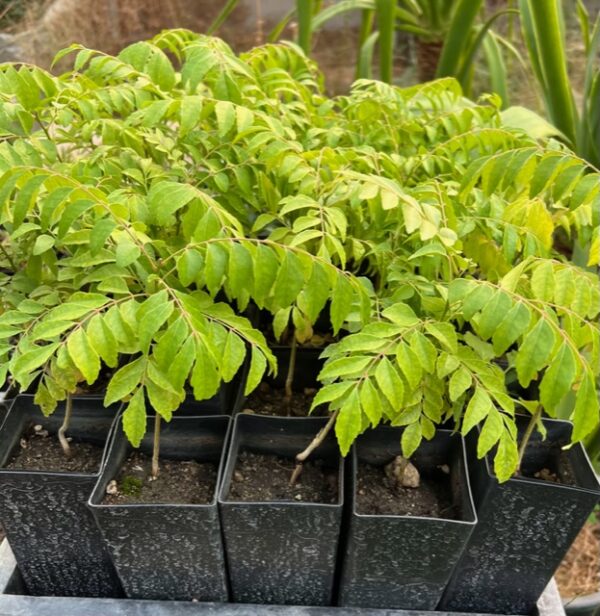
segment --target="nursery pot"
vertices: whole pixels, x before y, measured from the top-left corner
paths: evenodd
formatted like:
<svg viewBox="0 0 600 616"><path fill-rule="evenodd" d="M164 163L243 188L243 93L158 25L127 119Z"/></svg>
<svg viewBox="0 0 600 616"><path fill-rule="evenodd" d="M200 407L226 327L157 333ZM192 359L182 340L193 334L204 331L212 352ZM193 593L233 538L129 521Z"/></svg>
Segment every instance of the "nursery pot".
<svg viewBox="0 0 600 616"><path fill-rule="evenodd" d="M35 595L105 597L121 596L122 592L112 564L94 520L85 504L100 474L102 463L96 473L53 472L4 469L18 447L22 434L32 425L41 424L52 434L57 432L63 421L64 404L50 417L44 418L30 397L18 396L11 406L0 430L0 517L29 593ZM73 415L68 433L73 438L73 446L82 441L105 447L118 407L105 409L100 400L85 400L73 398Z"/></svg>
<svg viewBox="0 0 600 616"><path fill-rule="evenodd" d="M339 605L346 606L424 610L435 610L476 521L466 465L466 454L462 438L445 430L438 431L432 441L424 441L411 459L419 472L423 483L433 476L447 483L451 493L453 516L439 517L421 517L405 515L376 515L359 513L357 504L359 467L363 464L382 466L389 464L401 453L401 428L383 426L367 432L357 440L351 455L351 475L348 482L351 501L348 532L340 584ZM439 469L445 465L450 472L446 475Z"/></svg>
<svg viewBox="0 0 600 616"><path fill-rule="evenodd" d="M530 440L522 466L523 473L500 485L494 475L492 455L478 461L476 454L478 434L473 430L467 439L468 458L478 523L459 562L441 605L443 610L511 614L529 614L600 498L600 486L583 447L579 443L564 451L560 448L569 442L572 427L569 422L543 419L547 434L545 442L537 432ZM544 468L564 478L567 467L573 477L572 482L561 483L534 478L534 473ZM528 418L520 418L519 430L523 434Z"/></svg>
<svg viewBox="0 0 600 616"><path fill-rule="evenodd" d="M217 480L212 501L207 504L102 504L109 482L117 477L124 462L133 449L119 426L112 436L105 468L93 491L89 504L108 547L127 597L138 599L171 600L226 601L228 597L221 533L216 496L221 475L230 418L226 416L184 417L175 416L161 428L161 459L182 460L194 460L201 463L212 462L218 466ZM141 442L140 451L152 455L152 434Z"/></svg>
<svg viewBox="0 0 600 616"><path fill-rule="evenodd" d="M321 418L287 418L240 414L236 418L219 500L233 602L243 603L312 605L316 606L331 605L338 543L342 516L343 496L343 467L335 438L331 434L311 456L311 460L320 459L338 474L338 498L334 504L300 502L294 501L250 502L234 501L229 494L238 456L244 450L292 459L306 447L327 421Z"/></svg>

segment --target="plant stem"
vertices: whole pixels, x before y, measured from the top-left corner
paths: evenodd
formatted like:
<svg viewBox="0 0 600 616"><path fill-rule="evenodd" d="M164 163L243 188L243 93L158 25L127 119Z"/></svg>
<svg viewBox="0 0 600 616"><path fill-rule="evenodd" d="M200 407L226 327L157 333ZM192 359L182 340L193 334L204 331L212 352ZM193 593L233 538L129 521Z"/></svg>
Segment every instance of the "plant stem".
<svg viewBox="0 0 600 616"><path fill-rule="evenodd" d="M287 408L287 415L290 416L291 405L293 394L293 388L292 390L295 369L297 350L297 340L294 330L291 344L289 365L285 385L285 400Z"/></svg>
<svg viewBox="0 0 600 616"><path fill-rule="evenodd" d="M542 415L542 406L539 404L535 412L532 416L526 429L522 439L519 447L518 458L518 466L515 474L519 474L521 470L522 463L525 455L527 446L532 435L534 430L535 426L540 419Z"/></svg>
<svg viewBox="0 0 600 616"><path fill-rule="evenodd" d="M303 464L313 451L317 449L323 442L334 425L338 414L340 410L336 410L329 419L326 425L322 428L311 442L308 447L296 456L296 465L289 482L289 486L293 487L301 475Z"/></svg>
<svg viewBox="0 0 600 616"><path fill-rule="evenodd" d="M154 435L153 442L152 469L152 478L155 479L159 476L159 471L160 440L161 418L160 415L156 412L155 417Z"/></svg>
<svg viewBox="0 0 600 616"><path fill-rule="evenodd" d="M58 432L58 438L61 446L66 457L70 459L72 457L72 453L69 442L66 437L66 432L69 427L72 414L72 397L70 393L66 397L65 412L63 422Z"/></svg>
<svg viewBox="0 0 600 616"><path fill-rule="evenodd" d="M11 267L14 273L15 272L16 274L16 268L17 270L15 263L10 255L2 243L1 241L0 244L0 250L4 255Z"/></svg>

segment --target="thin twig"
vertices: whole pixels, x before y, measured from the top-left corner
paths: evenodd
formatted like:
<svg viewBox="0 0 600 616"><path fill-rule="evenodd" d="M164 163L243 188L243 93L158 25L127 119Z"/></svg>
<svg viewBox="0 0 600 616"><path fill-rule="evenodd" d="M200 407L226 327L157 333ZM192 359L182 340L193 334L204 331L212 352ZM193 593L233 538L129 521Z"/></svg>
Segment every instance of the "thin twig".
<svg viewBox="0 0 600 616"><path fill-rule="evenodd" d="M72 407L73 407L71 394L69 393L66 400L65 411L63 422L58 432L58 438L61 446L66 457L69 459L73 456L67 437L66 439L66 432L69 427L72 414Z"/></svg>

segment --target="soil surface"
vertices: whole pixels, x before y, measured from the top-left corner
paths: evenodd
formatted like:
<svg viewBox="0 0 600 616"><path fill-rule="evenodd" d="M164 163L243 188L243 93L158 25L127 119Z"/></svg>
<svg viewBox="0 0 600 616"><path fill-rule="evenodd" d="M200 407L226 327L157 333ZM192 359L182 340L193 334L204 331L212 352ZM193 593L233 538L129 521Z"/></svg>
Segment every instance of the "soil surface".
<svg viewBox="0 0 600 616"><path fill-rule="evenodd" d="M103 447L87 443L70 442L72 458L66 457L57 437L53 435L49 435L43 427L38 425L39 431L33 428L24 434L16 451L5 468L13 470L33 470L55 472L97 473L103 454Z"/></svg>
<svg viewBox="0 0 600 616"><path fill-rule="evenodd" d="M294 392L289 407L285 397L285 392L283 389L271 388L268 384L263 382L247 399L244 404L242 412L251 412L262 415L281 416L304 417L308 416L313 399L316 394L316 390L307 388L302 392ZM323 416L327 415L327 410L325 406L321 406L310 415L315 416Z"/></svg>
<svg viewBox="0 0 600 616"><path fill-rule="evenodd" d="M600 511L596 511L596 522L586 524L576 539L555 575L560 591L561 596L566 599L571 599L593 593L600 592Z"/></svg>
<svg viewBox="0 0 600 616"><path fill-rule="evenodd" d="M419 488L408 488L400 486L386 475L384 467L361 463L358 470L358 481L357 510L359 514L374 515L399 515L457 519L458 513L453 503L450 479L449 475L441 471L430 474L421 473L421 482Z"/></svg>
<svg viewBox="0 0 600 616"><path fill-rule="evenodd" d="M335 504L338 500L338 476L337 471L325 466L321 460L308 461L304 463L302 473L298 481L293 487L289 486L290 477L296 465L294 460L279 457L271 455L253 453L248 451L242 451L239 456L233 476L229 493L229 498L233 500L246 501L290 501Z"/></svg>
<svg viewBox="0 0 600 616"><path fill-rule="evenodd" d="M115 482L109 482L103 504L116 505L150 503L191 504L207 504L213 501L217 478L217 465L210 463L199 463L195 461L160 460L160 471L156 480L151 477L151 457L136 451L126 460Z"/></svg>
<svg viewBox="0 0 600 616"><path fill-rule="evenodd" d="M568 485L577 485L577 479L575 473L567 452L558 447L553 451L549 453L550 460L547 460L545 466L534 470L528 469L522 472L521 476Z"/></svg>

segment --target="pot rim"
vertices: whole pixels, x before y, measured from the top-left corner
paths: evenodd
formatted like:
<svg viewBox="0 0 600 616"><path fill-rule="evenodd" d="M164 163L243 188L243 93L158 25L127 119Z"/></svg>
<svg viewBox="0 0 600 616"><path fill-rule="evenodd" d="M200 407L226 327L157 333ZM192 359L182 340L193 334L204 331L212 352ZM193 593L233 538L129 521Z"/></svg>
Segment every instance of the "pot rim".
<svg viewBox="0 0 600 616"><path fill-rule="evenodd" d="M292 505L299 508L327 509L338 510L345 505L344 488L344 467L345 459L338 455L338 497L336 503L306 502L301 502L293 500L255 501L232 500L228 498L230 485L227 481L228 459L225 463L222 478L218 492L218 501L220 505L251 507L278 506L284 505L288 507ZM246 421L240 417L254 417L266 423L280 423L282 419L286 422L306 423L313 422L315 426L325 423L327 418L315 417L284 417L268 415L238 413L232 421L230 443L227 454L227 459L234 441L235 431L238 425L238 421Z"/></svg>
<svg viewBox="0 0 600 616"><path fill-rule="evenodd" d="M115 408L115 414L110 427L107 433L102 455L97 472L93 473L87 472L65 471L52 471L33 469L8 469L4 467L0 467L0 475L5 476L15 475L18 476L28 475L49 477L48 479L69 477L78 478L91 478L98 479L101 475L108 459L109 444L117 422L117 418L121 415L123 404L117 404L102 408L108 409ZM10 404L6 405L7 410L2 422L0 422L0 435L8 421L9 417L20 400L33 400L33 396L28 394L18 394L14 399L10 400ZM102 397L81 396L73 397L73 402L97 402L102 401Z"/></svg>
<svg viewBox="0 0 600 616"><path fill-rule="evenodd" d="M224 436L222 449L217 467L217 478L211 501L207 503L139 503L105 504L101 502L96 502L102 495L98 494L105 472L107 472L108 464L104 465L95 485L87 502L87 506L92 510L103 511L119 511L130 510L147 511L152 509L165 510L177 509L207 510L215 508L224 468L226 454L230 437L232 424L230 415L213 415L179 416L173 415L171 421L209 420L213 422L227 420L228 424ZM116 445L117 429L123 413L119 411L110 434L110 442L106 450L106 463ZM128 451L134 449L132 445L127 442Z"/></svg>
<svg viewBox="0 0 600 616"><path fill-rule="evenodd" d="M357 485L356 482L356 476L353 471L352 482L352 487L353 499L351 512L353 517L361 519L384 519L388 520L399 519L425 521L434 524L457 524L463 526L468 526L475 527L478 521L477 513L475 508L469 475L467 453L464 439L461 435L450 430L438 429L435 434L444 434L448 437L458 436L464 464L464 484L467 490L471 519L462 520L439 517L426 516L379 514L366 514L357 512L355 494ZM401 427L385 425L380 425L374 430L390 430L402 431ZM354 466L358 463L356 443L352 448L352 460Z"/></svg>

